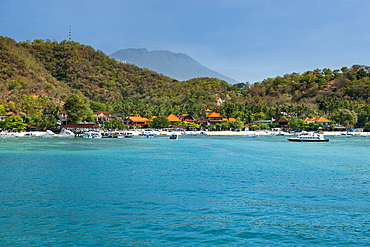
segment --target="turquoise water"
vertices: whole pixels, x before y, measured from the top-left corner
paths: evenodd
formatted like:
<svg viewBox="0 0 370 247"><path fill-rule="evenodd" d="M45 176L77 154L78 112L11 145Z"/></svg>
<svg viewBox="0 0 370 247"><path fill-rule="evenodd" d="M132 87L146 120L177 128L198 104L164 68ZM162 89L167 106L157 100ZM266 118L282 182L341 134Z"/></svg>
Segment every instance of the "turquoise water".
<svg viewBox="0 0 370 247"><path fill-rule="evenodd" d="M254 138L235 136L218 137L214 136L180 136L179 140L170 140L166 137L115 139L66 139L28 138L0 139L0 246L370 246L370 138L331 138L330 143L294 143L286 141L285 137L270 136Z"/></svg>

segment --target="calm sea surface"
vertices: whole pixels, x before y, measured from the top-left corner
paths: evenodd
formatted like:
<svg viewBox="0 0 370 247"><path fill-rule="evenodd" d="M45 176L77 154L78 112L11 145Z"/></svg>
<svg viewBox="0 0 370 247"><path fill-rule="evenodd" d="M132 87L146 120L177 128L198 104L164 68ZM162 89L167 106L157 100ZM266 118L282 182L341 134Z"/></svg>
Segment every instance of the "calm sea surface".
<svg viewBox="0 0 370 247"><path fill-rule="evenodd" d="M88 139L28 138L0 139L0 246L370 246L370 138L357 137L345 138L331 138L330 143L289 143L285 137L270 136L253 138L238 136L180 136L179 140L171 140L167 137L114 139Z"/></svg>

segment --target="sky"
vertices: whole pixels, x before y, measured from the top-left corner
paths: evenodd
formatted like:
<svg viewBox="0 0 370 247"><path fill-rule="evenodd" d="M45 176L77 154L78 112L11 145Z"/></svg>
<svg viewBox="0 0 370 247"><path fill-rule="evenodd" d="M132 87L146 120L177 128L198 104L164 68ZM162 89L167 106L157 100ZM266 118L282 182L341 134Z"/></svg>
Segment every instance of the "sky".
<svg viewBox="0 0 370 247"><path fill-rule="evenodd" d="M365 0L154 0L10 0L0 0L1 11L0 26L0 35L19 41L46 39L58 41L68 40L70 27L72 40L102 51L108 55L122 49L133 48L145 48L149 50L167 50L177 53L184 53L208 68L241 82L259 82L267 78L281 76L295 72L300 73L318 68L340 69L344 66L350 67L355 64L370 65L370 34L368 27L370 20L370 1Z"/></svg>

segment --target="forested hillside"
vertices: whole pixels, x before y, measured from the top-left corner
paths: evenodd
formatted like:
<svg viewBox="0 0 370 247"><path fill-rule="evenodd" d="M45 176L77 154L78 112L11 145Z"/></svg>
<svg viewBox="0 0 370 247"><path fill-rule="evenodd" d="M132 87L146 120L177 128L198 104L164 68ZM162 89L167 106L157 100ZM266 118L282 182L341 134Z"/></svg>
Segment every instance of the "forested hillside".
<svg viewBox="0 0 370 247"><path fill-rule="evenodd" d="M0 37L0 105L16 113L37 116L49 111L55 114L64 108L67 101L73 96L84 100L93 111L106 110L127 115L137 115L146 116L189 113L198 118L202 116L205 108L216 110L216 103L219 97L224 102L220 108L222 116L239 118L247 122L264 119L278 118L284 113L289 113L299 117L322 115L334 119L343 108L353 112L358 116L358 127L369 121L370 111L370 67L355 65L349 68L345 67L338 70L318 69L300 74L294 73L267 79L255 84L243 83L232 85L214 78L197 78L186 81L178 81L155 72L126 63L122 63L110 58L101 51L96 51L92 47L69 41L58 42L47 40L38 40L26 42L18 42L6 37Z"/></svg>

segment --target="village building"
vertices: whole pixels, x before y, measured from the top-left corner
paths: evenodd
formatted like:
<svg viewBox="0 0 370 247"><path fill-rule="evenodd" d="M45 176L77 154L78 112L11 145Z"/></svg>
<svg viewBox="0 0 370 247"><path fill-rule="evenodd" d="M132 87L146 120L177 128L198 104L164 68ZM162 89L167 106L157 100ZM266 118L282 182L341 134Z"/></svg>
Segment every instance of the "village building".
<svg viewBox="0 0 370 247"><path fill-rule="evenodd" d="M67 124L68 120L67 116L67 112L65 111L61 111L58 117L58 120L59 124L63 125Z"/></svg>
<svg viewBox="0 0 370 247"><path fill-rule="evenodd" d="M222 119L223 119L219 114L215 112L213 112L209 113L206 117L206 120L209 125L213 125L220 124L222 123Z"/></svg>
<svg viewBox="0 0 370 247"><path fill-rule="evenodd" d="M259 120L257 121L252 121L252 123L263 124L270 124L274 121L272 120Z"/></svg>
<svg viewBox="0 0 370 247"><path fill-rule="evenodd" d="M109 120L110 118L111 113L108 111L99 111L94 114L95 121L98 123L102 123Z"/></svg>
<svg viewBox="0 0 370 247"><path fill-rule="evenodd" d="M227 121L231 123L235 123L237 120L234 118L223 118L223 121Z"/></svg>
<svg viewBox="0 0 370 247"><path fill-rule="evenodd" d="M142 127L148 127L148 123L150 120L144 117L138 116L133 116L129 117L125 120L125 124L131 126L138 125Z"/></svg>
<svg viewBox="0 0 370 247"><path fill-rule="evenodd" d="M13 112L7 112L6 114L2 115L0 115L0 121L3 121L7 118L11 117L16 116L20 117L20 115L18 115Z"/></svg>
<svg viewBox="0 0 370 247"><path fill-rule="evenodd" d="M204 114L205 117L210 113L213 111L209 109L205 109L207 110L204 110L205 116Z"/></svg>
<svg viewBox="0 0 370 247"><path fill-rule="evenodd" d="M277 125L276 127L279 128L283 128L281 129L288 128L288 122L289 122L285 117L281 117L276 121Z"/></svg>
<svg viewBox="0 0 370 247"><path fill-rule="evenodd" d="M171 114L166 117L168 121L169 121L171 126L176 125L181 122L182 122L179 118L172 114Z"/></svg>
<svg viewBox="0 0 370 247"><path fill-rule="evenodd" d="M194 122L197 120L194 118L189 114L182 114L182 115L178 117L182 122Z"/></svg>
<svg viewBox="0 0 370 247"><path fill-rule="evenodd" d="M122 119L123 120L124 119L124 115L120 113L115 113L111 115L110 118L113 119Z"/></svg>
<svg viewBox="0 0 370 247"><path fill-rule="evenodd" d="M322 123L326 129L327 128L331 126L330 125L331 121L323 117L317 117L315 118L305 118L304 121L308 123Z"/></svg>
<svg viewBox="0 0 370 247"><path fill-rule="evenodd" d="M7 118L15 114L13 112L9 112L3 115L0 115L0 121L3 121Z"/></svg>

